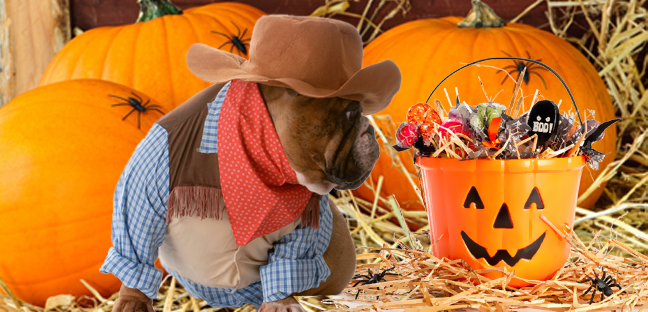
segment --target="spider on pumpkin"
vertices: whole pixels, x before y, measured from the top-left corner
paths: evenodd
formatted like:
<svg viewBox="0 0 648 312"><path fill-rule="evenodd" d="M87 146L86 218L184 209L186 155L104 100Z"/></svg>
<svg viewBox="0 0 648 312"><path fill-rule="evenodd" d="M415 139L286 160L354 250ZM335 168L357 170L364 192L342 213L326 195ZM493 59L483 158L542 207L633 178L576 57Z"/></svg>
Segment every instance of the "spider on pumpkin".
<svg viewBox="0 0 648 312"><path fill-rule="evenodd" d="M364 277L368 279L366 279L357 281L352 287L356 287L359 283L362 287L362 285L374 284L378 283L382 281L386 281L384 278L385 275L397 275L399 274L391 273L387 273L387 272L392 270L396 267L395 266L391 266L393 267L383 270L383 272L375 274L372 274L371 269L368 269L368 275L356 275L352 278L355 279L360 277ZM359 289L355 297L356 301L361 291L361 289Z"/></svg>
<svg viewBox="0 0 648 312"><path fill-rule="evenodd" d="M519 76L526 67L526 71L523 78L524 82L528 85L530 79L530 75L534 74L538 76L542 82L546 90L547 86L546 83L542 76L538 72L538 70L548 70L541 66L534 63L517 60L513 60L514 65L509 65L503 68L503 69L507 70L509 75L513 73L518 73ZM525 51L528 59L532 59L528 51ZM505 82L508 76L508 75L502 80L501 85ZM513 57L509 53L502 51L505 54L510 57ZM540 61L543 59L539 59L535 61Z"/></svg>
<svg viewBox="0 0 648 312"><path fill-rule="evenodd" d="M128 96L128 99L115 95L110 94L107 96L117 99L125 101L125 102L118 103L111 105L111 107L122 106L130 106L134 108L122 118L122 121L126 119L131 114L135 111L137 111L138 125L138 129L140 129L140 117L141 113L145 113L149 110L153 110L158 112L164 115L165 113L159 109L162 107L159 105L146 105L151 101L147 99L146 103L142 104L143 99L138 95L133 92L130 93L135 97Z"/></svg>
<svg viewBox="0 0 648 312"><path fill-rule="evenodd" d="M622 288L611 275L607 275L603 267L602 270L603 274L600 279L594 270L593 272L596 278L592 278L588 274L586 279L578 282L579 283L591 282L593 284L583 293L583 297L593 289L593 291L589 305L592 304L596 294L597 290L601 292L601 302L606 297L612 296L614 292L611 287L618 287L620 291Z"/></svg>
<svg viewBox="0 0 648 312"><path fill-rule="evenodd" d="M241 52L245 55L247 55L247 49L249 46L249 42L252 38L243 38L247 31L247 27L242 34L239 27L233 22L232 23L238 31L237 35L229 36L223 33L215 31L211 32L223 36L229 40L217 48L219 49L228 44L231 44L230 53L232 53L234 46L238 49L237 53L241 56Z"/></svg>

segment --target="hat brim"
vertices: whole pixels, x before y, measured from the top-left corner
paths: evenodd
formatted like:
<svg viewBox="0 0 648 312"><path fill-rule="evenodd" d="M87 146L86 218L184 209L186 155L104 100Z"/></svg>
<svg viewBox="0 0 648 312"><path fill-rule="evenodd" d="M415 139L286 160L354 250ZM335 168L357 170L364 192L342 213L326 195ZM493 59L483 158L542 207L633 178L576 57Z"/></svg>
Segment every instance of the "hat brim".
<svg viewBox="0 0 648 312"><path fill-rule="evenodd" d="M300 80L291 78L271 78L251 73L245 70L246 59L239 56L202 44L193 44L187 54L187 64L190 71L204 81L215 83L222 83L233 80L239 80L275 86L290 88L303 95L315 98L326 98L337 97L359 101L363 107L362 115L369 115L377 113L387 107L396 93L400 89L401 79L400 70L393 61L388 60L362 68L351 77L337 90L322 89Z"/></svg>

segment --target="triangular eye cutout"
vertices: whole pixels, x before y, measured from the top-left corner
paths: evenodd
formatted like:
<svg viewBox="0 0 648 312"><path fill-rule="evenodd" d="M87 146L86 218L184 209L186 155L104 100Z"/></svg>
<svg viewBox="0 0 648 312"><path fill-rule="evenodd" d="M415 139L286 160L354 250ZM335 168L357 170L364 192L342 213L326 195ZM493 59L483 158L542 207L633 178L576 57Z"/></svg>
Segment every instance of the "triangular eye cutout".
<svg viewBox="0 0 648 312"><path fill-rule="evenodd" d="M473 186L470 190L468 194L464 203L464 208L470 208L470 203L475 203L476 208L479 209L484 209L484 205L475 187Z"/></svg>
<svg viewBox="0 0 648 312"><path fill-rule="evenodd" d="M537 209L544 209L544 205L542 200L539 194L537 187L534 187L527 201L524 206L525 209L529 209L532 203L536 203Z"/></svg>

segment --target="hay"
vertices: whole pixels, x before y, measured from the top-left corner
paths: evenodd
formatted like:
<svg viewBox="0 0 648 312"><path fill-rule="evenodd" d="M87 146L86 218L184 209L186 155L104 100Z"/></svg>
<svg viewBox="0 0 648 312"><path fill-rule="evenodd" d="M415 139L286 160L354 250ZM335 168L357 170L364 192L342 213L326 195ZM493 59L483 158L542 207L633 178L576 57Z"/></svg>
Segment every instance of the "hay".
<svg viewBox="0 0 648 312"><path fill-rule="evenodd" d="M495 270L473 270L461 260L440 259L428 252L414 247L410 248L400 243L401 249L387 248L363 248L374 252L361 255L362 259L381 259L379 263L358 265L356 274L366 274L368 269L378 272L394 266L398 277L386 276L387 282L347 288L345 292L351 297L361 290L361 296L352 303L361 306L353 307L343 305L350 300L342 298L325 300L349 311L387 310L409 308L405 311L433 311L466 308L501 311L506 308L529 308L559 310L567 310L572 309L578 311L621 308L625 309L648 308L648 303L645 299L648 295L648 258L632 249L619 241L596 234L590 244L586 245L569 229L559 229L551 225L564 239L568 239L572 247L571 258L559 272L549 281L536 281L526 280L531 286L519 288L506 287L514 274L504 268ZM587 297L581 296L592 284L579 282L595 274L602 278L602 268L616 280L623 288L603 300L590 305L591 292ZM494 280L478 275L481 273L499 271L504 276ZM614 248L633 255L635 259L615 256L609 253Z"/></svg>
<svg viewBox="0 0 648 312"><path fill-rule="evenodd" d="M588 57L603 79L613 100L617 115L624 119L618 124L619 134L616 161L608 166L589 190L579 199L579 203L594 189L607 182L604 194L593 210L577 208L574 229L569 237L574 245L572 257L558 277L530 289L514 290L501 288L502 280L488 281L472 272L458 262L441 261L430 254L416 250L404 251L411 238L402 227L391 220L399 216L398 203L393 197L385 198L378 196L370 201L354 198L350 192L339 192L335 202L347 217L356 246L364 246L369 248L358 249L359 259L358 271L365 275L367 267L382 268L396 260L376 258L376 252L382 248L398 256L396 272L403 275L398 281L347 289L352 298L360 287L368 295L361 297L367 304L387 304L372 297L372 293L392 291L408 282L409 300L435 302L436 307L414 308L414 311L435 311L453 304L452 308L471 307L500 311L525 300L524 307L539 307L554 304L550 309L559 310L570 309L573 301L565 303L552 302L558 294L568 295L579 294L586 289L585 285L573 282L594 271L600 272L596 262L612 273L625 288L627 294L618 294L607 301L608 307L632 306L641 308L646 303L632 300L647 295L646 260L644 254L648 253L647 201L648 197L648 140L648 97L646 71L648 60L644 52L648 38L647 0L616 1L612 0L564 1L538 0L532 6L546 1L550 9L547 13L550 31L574 44ZM203 301L191 297L177 283L174 291L170 292L171 278L163 283L155 303L155 310L176 312L221 311L253 312L254 308L248 305L238 309L212 308ZM327 0L320 14L325 16L344 15L362 19L358 26L372 40L380 22L371 21L372 5L391 4L394 9L389 18L409 9L409 1L369 1L362 15L345 14L349 1ZM111 312L117 293L105 299L97 294L88 298L71 298L65 294L50 298L48 310L64 312ZM412 233L413 240L419 250L428 250L430 242L426 235L419 234L428 229L426 212L402 211L402 220L421 227L417 233ZM372 122L377 129L378 138L387 146L393 144L395 129L389 116L373 116ZM0 312L34 311L42 312L46 309L27 304L10 295L0 295ZM306 311L328 310L336 307L321 303L322 297L299 298ZM390 149L382 151L392 153L393 165L405 172L411 187L418 191L418 175L406 172L399 157ZM460 276L469 277L481 283L474 293L463 293L470 288L455 279ZM589 297L577 298L577 309L601 308L598 304L587 306ZM420 267L421 275L431 271L430 265L438 269L427 279L414 276L413 268ZM569 37L568 30L572 28L586 29L582 37ZM365 185L379 195L382 183L372 184L369 180ZM449 289L463 296L448 297ZM518 20L530 11L531 7L514 19ZM431 295L426 296L420 287L426 287ZM578 25L578 17L585 18L585 24ZM397 297L382 297L380 299L401 299ZM380 285L381 291L370 290ZM334 303L342 304L339 297Z"/></svg>

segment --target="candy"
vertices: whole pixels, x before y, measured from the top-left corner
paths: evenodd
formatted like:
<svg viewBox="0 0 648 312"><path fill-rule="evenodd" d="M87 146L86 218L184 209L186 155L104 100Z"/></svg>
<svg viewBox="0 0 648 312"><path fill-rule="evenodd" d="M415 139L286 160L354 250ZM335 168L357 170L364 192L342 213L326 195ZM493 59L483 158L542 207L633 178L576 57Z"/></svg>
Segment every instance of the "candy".
<svg viewBox="0 0 648 312"><path fill-rule="evenodd" d="M432 142L436 133L434 129L434 125L429 125L425 124L421 126L420 130L419 130L421 134L424 141L427 142Z"/></svg>
<svg viewBox="0 0 648 312"><path fill-rule="evenodd" d="M439 131L440 135L442 136L445 141L449 140L451 135L449 131L447 130L449 130L456 134L462 134L468 136L469 136L462 121L457 119L449 119L444 122L443 122Z"/></svg>
<svg viewBox="0 0 648 312"><path fill-rule="evenodd" d="M396 137L398 142L401 147L408 148L412 146L418 139L419 135L417 132L417 128L415 125L405 122L403 122L398 128L396 133Z"/></svg>
<svg viewBox="0 0 648 312"><path fill-rule="evenodd" d="M486 103L480 103L477 107L477 112L471 116L470 121L471 126L476 130L486 133L488 127L493 119L501 117L503 112L505 112L506 108L504 105L492 102Z"/></svg>
<svg viewBox="0 0 648 312"><path fill-rule="evenodd" d="M583 133L584 124L576 127L574 114L566 113L560 114L556 104L549 100L538 101L530 110L515 117L507 115L505 106L494 102L481 103L474 107L459 102L447 112L447 118L440 118L439 112L426 103L416 103L407 112L407 121L400 125L396 133L397 144L392 146L398 152L415 147L417 156L468 160L473 159L516 159L570 157L577 155L584 155L590 167L596 168L605 155L592 149L592 143L602 139L605 130L619 120L617 119L601 123L594 120L586 120L587 133Z"/></svg>
<svg viewBox="0 0 648 312"><path fill-rule="evenodd" d="M441 118L431 106L425 103L419 103L414 105L408 110L407 115L407 122L414 125L418 126L423 125L441 124Z"/></svg>
<svg viewBox="0 0 648 312"><path fill-rule="evenodd" d="M440 135L445 142L449 142L452 138L452 133L457 134L461 134L470 137L470 136L463 122L459 119L448 119L443 122L442 126L439 130ZM454 152L458 155L463 158L467 156L466 151L462 147L455 143ZM471 149L474 149L474 144L470 141L466 140L460 136L459 138L462 140L465 145Z"/></svg>
<svg viewBox="0 0 648 312"><path fill-rule="evenodd" d="M491 142L495 143L499 143L497 136L501 123L502 119L501 117L497 117L492 119L488 127L488 135Z"/></svg>

